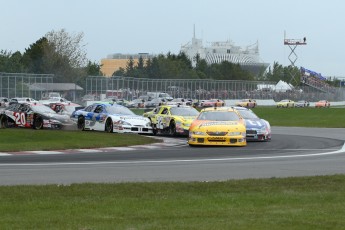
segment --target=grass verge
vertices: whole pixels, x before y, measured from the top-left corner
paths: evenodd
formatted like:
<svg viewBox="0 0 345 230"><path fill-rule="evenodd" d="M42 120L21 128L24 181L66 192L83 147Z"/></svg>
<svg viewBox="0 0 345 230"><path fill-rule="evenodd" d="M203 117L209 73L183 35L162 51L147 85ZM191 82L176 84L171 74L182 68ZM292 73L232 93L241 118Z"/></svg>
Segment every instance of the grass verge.
<svg viewBox="0 0 345 230"><path fill-rule="evenodd" d="M270 108L257 107L252 110L260 117L270 122L271 126L306 127L334 128L345 128L345 108L331 108L327 109L323 108L315 109L317 108L282 108L268 107Z"/></svg>
<svg viewBox="0 0 345 230"><path fill-rule="evenodd" d="M345 213L345 175L324 176L276 179L259 179L235 180L223 182L160 183L85 184L33 186L0 186L0 210L1 214L0 225L2 229L199 229L314 229L344 229L345 221L344 217Z"/></svg>
<svg viewBox="0 0 345 230"><path fill-rule="evenodd" d="M17 151L51 150L78 149L108 147L128 146L135 145L148 144L158 142L158 140L145 136L134 134L121 134L87 131L75 131L53 130L37 130L21 128L12 128L10 129L0 129L0 151L8 152Z"/></svg>

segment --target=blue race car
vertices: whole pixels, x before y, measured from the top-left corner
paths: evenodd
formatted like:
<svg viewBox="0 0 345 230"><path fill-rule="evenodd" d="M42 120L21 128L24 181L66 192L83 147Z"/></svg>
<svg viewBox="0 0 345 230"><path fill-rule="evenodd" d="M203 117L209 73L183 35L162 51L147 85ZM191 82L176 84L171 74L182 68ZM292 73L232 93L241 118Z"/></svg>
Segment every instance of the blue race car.
<svg viewBox="0 0 345 230"><path fill-rule="evenodd" d="M270 141L271 139L271 128L269 122L265 120L260 118L250 109L248 109L244 107L237 107L237 106L233 108L235 108L245 120L246 124L246 137L247 141Z"/></svg>

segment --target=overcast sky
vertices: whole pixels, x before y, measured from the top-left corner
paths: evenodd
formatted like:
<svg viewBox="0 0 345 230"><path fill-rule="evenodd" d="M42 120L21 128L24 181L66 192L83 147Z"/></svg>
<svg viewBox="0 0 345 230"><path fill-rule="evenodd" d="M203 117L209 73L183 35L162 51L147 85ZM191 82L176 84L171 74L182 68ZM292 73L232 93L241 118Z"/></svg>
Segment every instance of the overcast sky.
<svg viewBox="0 0 345 230"><path fill-rule="evenodd" d="M203 39L204 47L210 42L232 40L236 45L243 46L250 45L258 41L260 54L262 61L272 64L276 62L285 66L290 64L288 57L290 53L290 48L284 45L284 30L288 39L298 39L307 38L307 46L297 46L296 51L298 58L295 65L304 67L327 76L345 77L344 59L345 27L345 1L341 0L317 1L313 0L291 0L287 1L275 0L171 0L100 0L96 1L88 0L0 0L1 13L0 18L1 31L0 40L0 50L17 51L22 52L48 32L54 30L66 29L70 34L83 32L88 59L97 62L113 53L128 53L133 54L145 52L153 54L179 53L181 45L188 43L192 39L194 24L196 37Z"/></svg>

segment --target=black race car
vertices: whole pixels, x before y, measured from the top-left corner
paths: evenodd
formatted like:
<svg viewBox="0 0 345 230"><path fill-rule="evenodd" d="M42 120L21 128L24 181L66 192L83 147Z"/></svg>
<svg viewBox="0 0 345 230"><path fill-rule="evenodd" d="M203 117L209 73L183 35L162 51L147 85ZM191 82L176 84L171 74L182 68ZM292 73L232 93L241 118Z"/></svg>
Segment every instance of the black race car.
<svg viewBox="0 0 345 230"><path fill-rule="evenodd" d="M72 121L68 115L64 115L58 114L53 110L45 105L34 102L35 103L18 103L12 104L2 111L0 115L0 128L15 127L23 127L37 129L47 128L56 129L60 129L66 126L74 125Z"/></svg>

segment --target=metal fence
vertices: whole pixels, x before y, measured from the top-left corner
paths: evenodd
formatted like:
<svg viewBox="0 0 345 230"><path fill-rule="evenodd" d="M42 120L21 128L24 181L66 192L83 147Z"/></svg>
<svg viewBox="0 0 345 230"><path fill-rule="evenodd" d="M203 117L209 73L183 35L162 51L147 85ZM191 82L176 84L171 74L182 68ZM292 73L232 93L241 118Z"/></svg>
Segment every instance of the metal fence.
<svg viewBox="0 0 345 230"><path fill-rule="evenodd" d="M344 88L334 88L329 92L323 92L315 88L308 86L297 87L293 90L289 90L285 92L271 90L271 87L276 85L276 82L258 81L221 80L199 79L150 79L142 78L120 77L107 77L91 76L86 79L85 94L100 97L115 96L129 100L145 95L149 92L164 92L169 94L175 98L191 98L200 100L213 98L226 99L241 99L245 98L262 99L272 99L276 101L288 98L294 100L304 100L315 101L323 99L333 101L341 101L345 100L345 92Z"/></svg>
<svg viewBox="0 0 345 230"><path fill-rule="evenodd" d="M0 97L14 98L15 97L29 97L37 99L41 99L42 89L32 87L33 84L40 83L53 83L53 79L54 75L50 74L35 74L13 73L0 73Z"/></svg>
<svg viewBox="0 0 345 230"><path fill-rule="evenodd" d="M214 98L225 99L241 99L245 98L262 99L272 99L276 101L284 99L317 101L322 99L332 101L345 101L345 88L334 88L329 92L322 92L312 87L305 86L296 88L285 92L278 92L270 89L277 84L275 82L259 81L218 80L202 79L155 79L122 77L112 77L88 76L84 83L84 92L80 95L91 95L96 99L100 99L111 96L131 100L147 94L147 92L162 92L170 94L173 98L189 98L202 100ZM0 73L0 97L5 97L9 98L18 97L31 97L38 100L41 99L42 93L48 93L32 86L37 83L53 83L54 75L48 74L44 74ZM82 101L82 98L76 98L76 101Z"/></svg>
<svg viewBox="0 0 345 230"><path fill-rule="evenodd" d="M87 77L86 82L85 93L91 95L96 95L98 96L104 94L107 96L112 95L121 97L130 100L146 94L149 92L164 92L169 94L175 98L183 98L206 99L214 98L229 99L233 98L244 97L247 92L251 92L257 90L257 85L263 85L276 84L272 82L252 81L239 81L200 79L152 79L142 78L120 77L113 77L109 78L105 77Z"/></svg>

